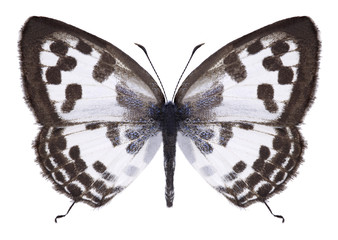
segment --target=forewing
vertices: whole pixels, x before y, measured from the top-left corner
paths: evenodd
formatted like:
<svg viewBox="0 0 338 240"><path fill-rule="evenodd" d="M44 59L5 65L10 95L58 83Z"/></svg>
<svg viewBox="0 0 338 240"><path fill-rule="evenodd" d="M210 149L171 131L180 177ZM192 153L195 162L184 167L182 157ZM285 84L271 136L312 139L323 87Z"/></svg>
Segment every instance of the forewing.
<svg viewBox="0 0 338 240"><path fill-rule="evenodd" d="M285 184L295 173L301 161L301 157L304 146L302 139L296 127L287 127L279 128L257 124L224 123L199 125L190 123L182 127L178 135L178 143L186 157L192 165L213 188L220 192L232 202L241 207L245 207L257 201L263 201L282 190Z"/></svg>
<svg viewBox="0 0 338 240"><path fill-rule="evenodd" d="M52 180L57 190L67 195L75 201L83 201L94 207L98 207L103 205L128 186L149 163L159 148L161 143L161 135L159 131L159 127L152 123L141 125L118 123L103 123L101 124L80 124L72 126L62 127L44 127L38 137L36 142L36 146L38 157L38 161L48 178Z"/></svg>
<svg viewBox="0 0 338 240"><path fill-rule="evenodd" d="M26 23L22 31L22 38L20 42L22 72L26 98L40 123L47 126L65 125L86 122L121 121L132 122L147 118L149 113L149 108L155 107L161 107L164 102L164 98L158 86L151 76L131 58L111 44L99 38L74 27L53 19L38 17L32 17Z"/></svg>
<svg viewBox="0 0 338 240"><path fill-rule="evenodd" d="M193 117L203 121L225 122L229 121L236 122L248 121L279 126L299 124L312 99L315 86L318 63L318 52L319 44L316 27L308 17L298 17L284 20L265 27L232 42L222 48L210 57L188 76L181 86L175 98L176 105L181 108L189 108L189 112Z"/></svg>

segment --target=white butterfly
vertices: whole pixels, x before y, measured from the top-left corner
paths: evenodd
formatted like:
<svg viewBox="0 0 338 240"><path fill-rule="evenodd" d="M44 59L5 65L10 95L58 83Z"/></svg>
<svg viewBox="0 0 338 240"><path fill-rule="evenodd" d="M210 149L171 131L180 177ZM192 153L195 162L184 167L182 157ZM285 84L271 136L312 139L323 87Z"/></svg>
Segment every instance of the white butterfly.
<svg viewBox="0 0 338 240"><path fill-rule="evenodd" d="M64 193L76 202L81 201L95 207L102 206L127 187L150 162L164 140L164 164L166 176L166 199L168 207L172 206L174 195L173 176L174 178L176 140L190 163L209 184L237 206L245 207L257 201L262 202L283 189L287 181L294 176L302 160L304 144L297 126L301 121L312 100L316 84L319 44L316 27L308 17L296 17L277 22L229 43L207 59L187 77L178 90L173 102L166 102L163 93L152 77L130 57L111 44L93 35L59 21L41 17L30 17L23 28L20 44L22 73L26 99L42 127L35 144L39 164L59 192Z"/></svg>

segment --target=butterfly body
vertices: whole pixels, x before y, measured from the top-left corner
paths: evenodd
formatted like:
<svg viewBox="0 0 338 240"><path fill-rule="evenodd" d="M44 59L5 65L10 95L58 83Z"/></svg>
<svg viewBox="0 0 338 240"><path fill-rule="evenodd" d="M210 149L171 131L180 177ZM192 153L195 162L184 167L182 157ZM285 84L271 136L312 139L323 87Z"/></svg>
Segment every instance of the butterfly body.
<svg viewBox="0 0 338 240"><path fill-rule="evenodd" d="M239 207L246 207L257 201L262 202L283 189L288 180L294 176L301 162L305 145L298 127L314 97L318 65L319 43L316 28L309 17L296 17L274 23L229 43L208 58L183 81L172 102L166 102L163 93L153 78L129 56L113 45L97 37L65 23L52 19L40 17L31 17L22 29L20 45L22 75L26 99L42 128L35 142L37 160L44 173L54 184L57 190L75 201L82 201L94 207L102 206L129 185L150 162L163 141L166 182L165 193L168 208L173 205L174 193L174 178L176 142L190 163L210 185Z"/></svg>
<svg viewBox="0 0 338 240"><path fill-rule="evenodd" d="M164 105L163 109L162 128L163 145L164 157L164 166L166 178L165 195L168 208L172 206L174 197L174 177L175 165L176 145L178 126L178 118L177 114L176 107L173 102L169 102Z"/></svg>

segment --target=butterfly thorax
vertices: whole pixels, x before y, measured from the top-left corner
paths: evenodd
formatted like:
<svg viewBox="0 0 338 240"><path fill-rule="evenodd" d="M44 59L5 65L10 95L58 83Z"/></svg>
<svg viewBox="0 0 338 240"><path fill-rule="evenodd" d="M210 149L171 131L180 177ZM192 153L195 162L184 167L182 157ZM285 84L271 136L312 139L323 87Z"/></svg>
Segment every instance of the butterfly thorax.
<svg viewBox="0 0 338 240"><path fill-rule="evenodd" d="M163 106L162 111L161 125L163 134L167 135L168 136L173 136L177 134L177 130L176 107L174 103L170 101Z"/></svg>

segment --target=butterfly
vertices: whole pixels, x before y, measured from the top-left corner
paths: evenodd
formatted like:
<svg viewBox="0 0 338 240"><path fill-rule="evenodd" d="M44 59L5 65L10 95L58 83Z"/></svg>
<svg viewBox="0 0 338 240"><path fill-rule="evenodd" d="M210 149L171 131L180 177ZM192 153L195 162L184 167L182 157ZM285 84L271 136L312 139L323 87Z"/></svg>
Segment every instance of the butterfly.
<svg viewBox="0 0 338 240"><path fill-rule="evenodd" d="M93 207L103 206L128 186L151 161L163 142L165 174L166 178L165 195L167 206L173 206L176 141L190 163L210 185L238 207L246 207L256 202L263 202L275 194L283 190L288 180L294 177L301 162L305 144L298 127L314 98L318 66L319 44L317 29L309 17L294 17L271 24L231 42L210 56L183 81L172 101L167 101L161 89L149 73L125 53L108 42L75 27L53 19L42 17L30 17L21 31L20 47L22 76L25 97L41 128L34 145L39 163L44 173L53 183L57 191L66 195L75 202L83 202Z"/></svg>

